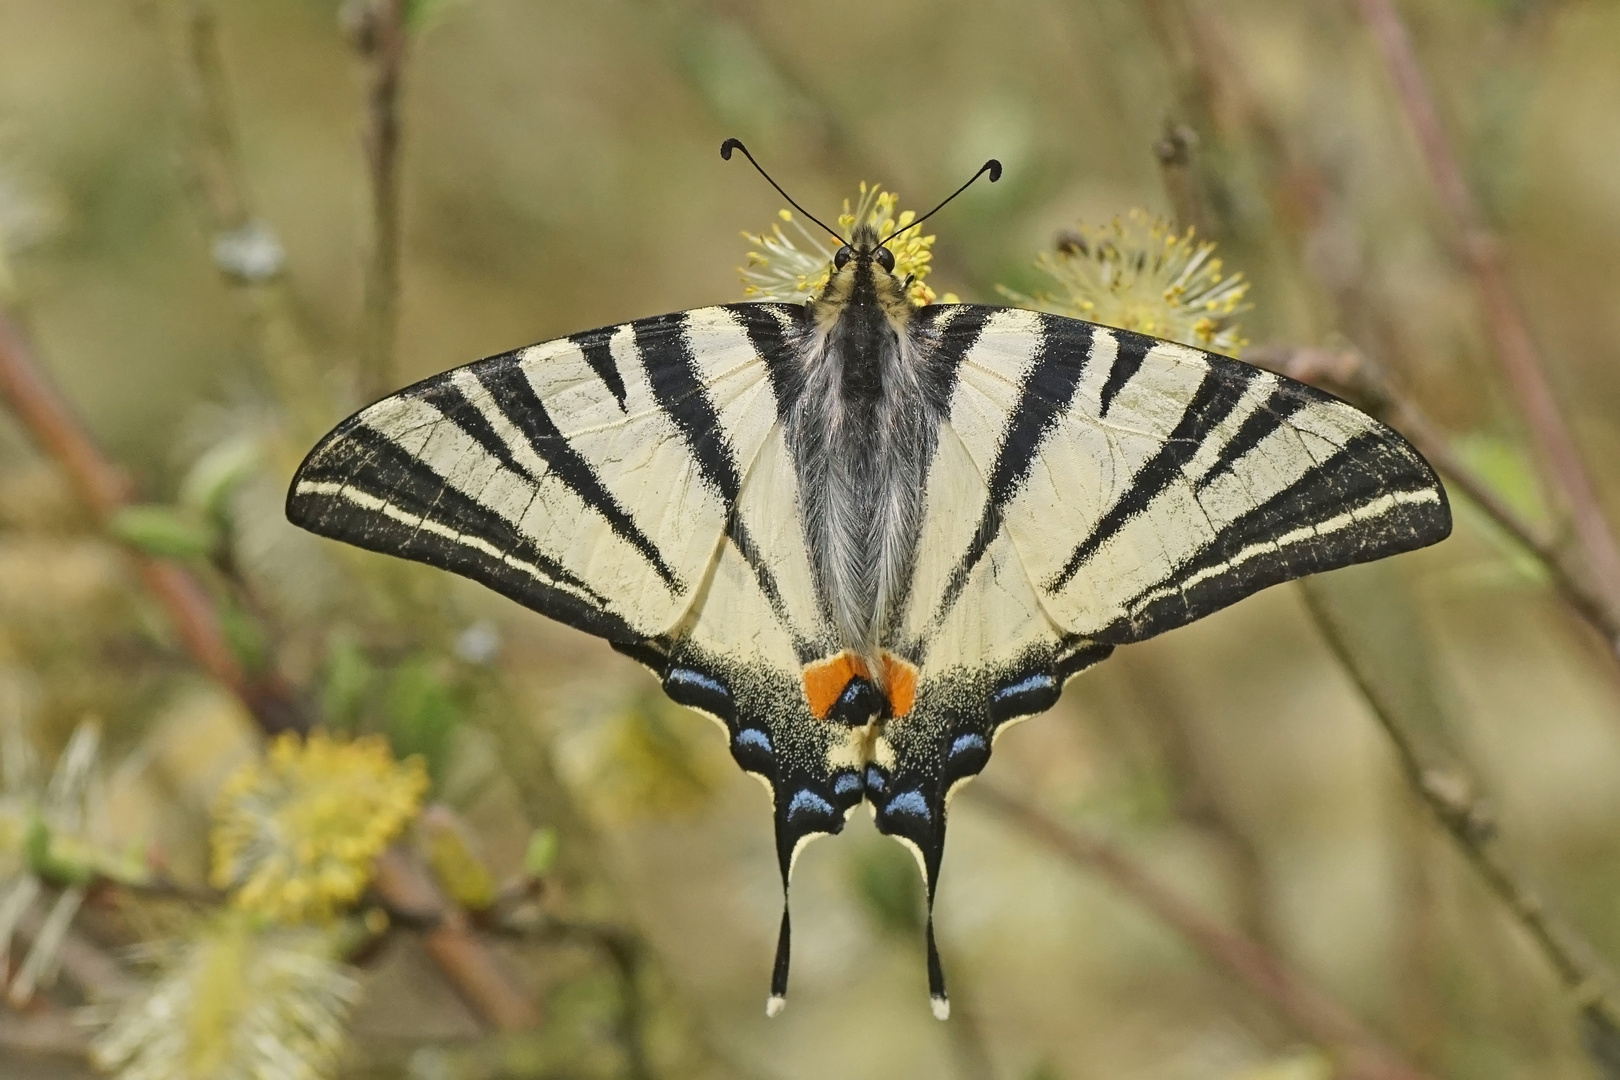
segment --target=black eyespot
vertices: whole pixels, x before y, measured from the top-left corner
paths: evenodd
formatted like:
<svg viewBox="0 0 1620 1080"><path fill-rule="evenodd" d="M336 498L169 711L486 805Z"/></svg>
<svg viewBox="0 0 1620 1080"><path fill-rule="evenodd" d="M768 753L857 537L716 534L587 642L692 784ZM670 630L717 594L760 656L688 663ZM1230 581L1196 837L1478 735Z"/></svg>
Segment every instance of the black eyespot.
<svg viewBox="0 0 1620 1080"><path fill-rule="evenodd" d="M841 271L854 254L853 249L847 245L843 245L836 253L834 257L834 268Z"/></svg>
<svg viewBox="0 0 1620 1080"><path fill-rule="evenodd" d="M892 273L894 269L895 263L894 257L892 253L889 249L882 247L876 248L875 259L884 271Z"/></svg>

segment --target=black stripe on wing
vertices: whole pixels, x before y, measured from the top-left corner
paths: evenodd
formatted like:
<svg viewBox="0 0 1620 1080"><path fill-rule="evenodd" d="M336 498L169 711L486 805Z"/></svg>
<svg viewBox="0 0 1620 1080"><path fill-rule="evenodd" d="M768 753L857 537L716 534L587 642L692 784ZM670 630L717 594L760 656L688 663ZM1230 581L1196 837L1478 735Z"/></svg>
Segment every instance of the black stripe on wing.
<svg viewBox="0 0 1620 1080"><path fill-rule="evenodd" d="M973 540L955 568L940 601L935 617L936 623L953 607L973 572L1002 526L1002 509L1018 493L1048 437L1072 401L1092 352L1092 323L1044 318L1040 319L1042 330L1035 358L1023 382L1018 401L1008 418L994 464L987 479L989 493Z"/></svg>
<svg viewBox="0 0 1620 1080"><path fill-rule="evenodd" d="M1283 381L1273 391L1266 402L1243 420L1238 430L1222 448L1215 462L1195 483L1195 491L1202 492L1222 476L1234 469L1238 461L1281 427L1291 417L1308 403L1309 398L1297 392L1297 386Z"/></svg>
<svg viewBox="0 0 1620 1080"><path fill-rule="evenodd" d="M962 363L968 353L978 342L988 321L997 313L1006 309L988 305L932 305L920 309L915 316L914 324L927 347L923 352L928 364L921 373L923 388L939 415L948 415Z"/></svg>
<svg viewBox="0 0 1620 1080"><path fill-rule="evenodd" d="M612 609L608 600L537 547L507 519L447 484L439 475L387 437L351 418L318 444L300 468L287 501L286 516L296 526L367 549L416 560L472 578L533 609L589 633L615 640L634 640L637 636Z"/></svg>
<svg viewBox="0 0 1620 1080"><path fill-rule="evenodd" d="M727 306L727 310L740 320L750 342L766 366L780 421L786 421L804 386L803 366L797 356L799 338L810 330L804 307L762 302L752 302Z"/></svg>
<svg viewBox="0 0 1620 1080"><path fill-rule="evenodd" d="M1117 343L1117 352L1107 378L1100 392L1098 418L1106 418L1114 400L1129 381L1140 369L1149 351L1160 342L1152 338L1133 332L1118 329L1111 331Z"/></svg>
<svg viewBox="0 0 1620 1080"><path fill-rule="evenodd" d="M1242 399L1250 381L1259 376L1258 369L1235 363L1222 364L1210 363L1187 408L1161 448L1136 473L1115 504L1102 517L1089 535L1078 544L1061 570L1043 587L1052 592L1060 591L1098 550L1138 515L1144 512L1158 495L1183 474L1183 469L1214 428L1234 410Z"/></svg>
<svg viewBox="0 0 1620 1080"><path fill-rule="evenodd" d="M742 555L779 623L793 632L793 625L774 575L762 558L747 528L735 512L747 463L739 463L700 375L686 330L686 312L637 321L632 324L636 348L657 405L679 430L704 483L716 493L727 508L726 534ZM811 646L795 633L798 651L808 654ZM748 305L734 305L732 311Z"/></svg>
<svg viewBox="0 0 1620 1080"><path fill-rule="evenodd" d="M1264 588L1304 576L1428 546L1450 535L1451 519L1445 491L1430 467L1397 433L1385 428L1356 436L1288 488L1229 523L1217 536L1167 578L1126 602L1127 616L1096 634L1097 640L1118 644L1145 639L1203 617ZM1289 389L1308 398L1334 399L1296 384Z"/></svg>
<svg viewBox="0 0 1620 1080"><path fill-rule="evenodd" d="M602 517L616 536L634 548L649 564L672 593L679 594L686 589L658 549L604 485L594 468L575 448L557 426L519 364L497 362L475 367L472 372L504 419L520 432L533 450L546 464L551 475L564 483L588 507ZM446 415L472 434L466 420L479 409L458 392L464 409ZM509 450L501 459L522 476L528 473L510 462ZM529 476L536 483L541 478Z"/></svg>
<svg viewBox="0 0 1620 1080"><path fill-rule="evenodd" d="M638 321L632 325L636 347L657 404L680 431L704 481L728 508L735 505L740 489L740 469L712 401L703 386L685 329L685 312Z"/></svg>
<svg viewBox="0 0 1620 1080"><path fill-rule="evenodd" d="M626 411L627 390L611 351L611 338L621 329L619 325L573 334L568 340L580 349L586 361L618 403L621 413Z"/></svg>

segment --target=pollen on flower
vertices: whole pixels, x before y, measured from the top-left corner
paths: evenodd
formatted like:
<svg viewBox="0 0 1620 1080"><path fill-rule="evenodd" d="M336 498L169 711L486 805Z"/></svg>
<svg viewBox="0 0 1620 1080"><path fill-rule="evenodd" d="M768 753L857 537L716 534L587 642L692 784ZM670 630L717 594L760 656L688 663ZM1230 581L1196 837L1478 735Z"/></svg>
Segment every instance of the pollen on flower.
<svg viewBox="0 0 1620 1080"><path fill-rule="evenodd" d="M371 877L373 861L416 814L429 781L421 758L397 762L380 736L341 741L316 731L305 740L289 733L277 739L264 759L243 767L223 785L215 810L211 840L213 863L211 877L214 887L229 891L236 907L272 919L285 922L328 921L359 897Z"/></svg>
<svg viewBox="0 0 1620 1080"><path fill-rule="evenodd" d="M769 233L742 233L755 250L748 251L746 264L739 269L747 299L803 302L818 294L830 278L834 252L818 234L807 229L790 211L783 209ZM917 218L911 210L897 212L898 195L862 181L856 201L845 200L837 224L847 236L858 223L871 224L882 237L908 226ZM915 231L904 232L886 245L895 257L894 275L912 280L906 294L913 304L920 307L935 302L935 293L924 281L931 269L931 249L936 237Z"/></svg>
<svg viewBox="0 0 1620 1080"><path fill-rule="evenodd" d="M1215 243L1197 241L1191 228L1180 234L1167 222L1140 209L1134 209L1102 228L1083 225L1061 235L1054 251L1038 255L1035 265L1057 281L1057 293L1038 292L1032 297L998 286L999 291L1015 303L1187 344L1234 357L1245 344L1234 316L1252 307L1244 302L1251 284L1239 273L1223 274L1221 260L1214 257Z"/></svg>

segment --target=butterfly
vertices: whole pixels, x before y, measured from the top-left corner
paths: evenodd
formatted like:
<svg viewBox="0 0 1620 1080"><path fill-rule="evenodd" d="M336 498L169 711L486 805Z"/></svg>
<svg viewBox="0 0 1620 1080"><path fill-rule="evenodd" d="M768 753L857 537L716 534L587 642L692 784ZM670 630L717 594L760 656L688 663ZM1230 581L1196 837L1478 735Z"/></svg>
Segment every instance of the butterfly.
<svg viewBox="0 0 1620 1080"><path fill-rule="evenodd" d="M737 763L770 790L784 905L766 1013L784 1007L790 958L788 887L794 862L810 839L838 832L860 804L917 858L925 883L927 972L934 1015L950 1012L932 921L952 793L987 766L995 740L1013 723L1054 706L1066 681L1124 646L1181 626L1282 581L1429 545L1450 534L1450 507L1433 470L1399 434L1326 393L1232 359L1120 329L1025 309L974 304L911 305L887 242L864 222L838 248L825 287L805 304L750 302L695 309L582 332L508 352L429 378L359 411L322 439L297 471L286 500L289 520L318 534L462 574L562 623L602 638L652 671L669 697L718 721Z"/></svg>

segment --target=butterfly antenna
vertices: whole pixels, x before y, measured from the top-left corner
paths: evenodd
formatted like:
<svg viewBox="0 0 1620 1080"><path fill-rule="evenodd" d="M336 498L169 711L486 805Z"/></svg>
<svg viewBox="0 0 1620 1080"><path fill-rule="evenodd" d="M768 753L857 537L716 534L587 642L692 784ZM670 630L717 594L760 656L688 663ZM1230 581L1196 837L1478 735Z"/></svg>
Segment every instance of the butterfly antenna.
<svg viewBox="0 0 1620 1080"><path fill-rule="evenodd" d="M961 194L986 172L990 173L990 183L998 181L1002 172L1002 166L998 160L990 158L968 181L926 214L892 233L881 241L879 246L883 246L902 232L920 225Z"/></svg>
<svg viewBox="0 0 1620 1080"><path fill-rule="evenodd" d="M734 149L740 150L758 172L796 209L807 218L826 231L842 245L847 245L846 241L836 232L805 210L782 189L757 162L741 141L735 138L729 138L723 142L720 152L723 160L730 160ZM998 176L1000 167L997 163L996 170Z"/></svg>

